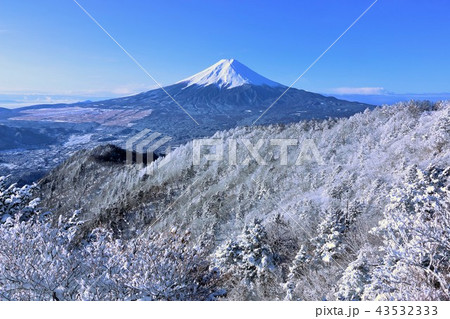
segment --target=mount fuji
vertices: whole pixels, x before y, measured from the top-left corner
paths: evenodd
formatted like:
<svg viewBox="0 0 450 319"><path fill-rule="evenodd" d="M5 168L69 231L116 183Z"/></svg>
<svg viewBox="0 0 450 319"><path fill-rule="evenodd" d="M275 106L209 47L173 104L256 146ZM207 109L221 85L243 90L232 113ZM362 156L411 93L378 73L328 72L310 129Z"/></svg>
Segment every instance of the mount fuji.
<svg viewBox="0 0 450 319"><path fill-rule="evenodd" d="M16 109L6 115L16 121L35 121L78 123L97 123L103 126L125 126L134 130L147 128L170 135L175 139L183 142L195 137L210 135L217 131L238 126L250 125L275 101L283 94L287 87L271 80L255 72L235 59L222 59L213 65L198 73L174 84L135 95L96 102L83 102L71 104L41 105ZM341 100L302 90L290 88L264 116L256 124L288 123L308 119L321 119L335 117L347 117L372 106L366 104ZM42 110L57 110L56 116ZM62 116L64 110L68 111L66 116ZM195 119L195 123L190 116Z"/></svg>
<svg viewBox="0 0 450 319"><path fill-rule="evenodd" d="M141 129L145 127L161 132L162 131L184 142L194 137L213 135L215 131L228 129L238 126L250 125L276 100L283 94L287 87L269 79L255 72L235 59L223 59L202 71L192 76L161 89L156 89L130 97L109 100L99 103L102 107L113 108L152 109L152 114L135 123L133 127ZM374 106L366 104L341 100L298 89L290 88L276 103L256 124L288 123L302 120L321 119L337 117L347 117ZM167 92L201 125L196 125L188 115L165 93Z"/></svg>
<svg viewBox="0 0 450 319"><path fill-rule="evenodd" d="M275 87L283 86L260 75L234 59L223 59L210 67L184 80L177 82L177 84L186 84L187 86L198 85L203 86L214 85L220 88L230 89L244 85L251 85Z"/></svg>

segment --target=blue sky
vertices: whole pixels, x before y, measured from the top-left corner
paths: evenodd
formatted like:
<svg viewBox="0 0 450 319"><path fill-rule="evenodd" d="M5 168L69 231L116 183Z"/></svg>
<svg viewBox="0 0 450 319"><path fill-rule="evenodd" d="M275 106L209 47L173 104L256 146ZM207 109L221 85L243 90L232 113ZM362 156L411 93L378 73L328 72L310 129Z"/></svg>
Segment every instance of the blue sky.
<svg viewBox="0 0 450 319"><path fill-rule="evenodd" d="M374 0L255 1L231 0L152 1L78 0L160 83L167 85L193 74L224 58L235 58L257 72L275 81L290 85ZM0 94L57 94L85 96L109 96L126 95L151 88L156 85L70 0L0 0ZM386 91L400 93L435 93L450 92L450 0L380 0L294 87L317 92L354 93L378 93Z"/></svg>

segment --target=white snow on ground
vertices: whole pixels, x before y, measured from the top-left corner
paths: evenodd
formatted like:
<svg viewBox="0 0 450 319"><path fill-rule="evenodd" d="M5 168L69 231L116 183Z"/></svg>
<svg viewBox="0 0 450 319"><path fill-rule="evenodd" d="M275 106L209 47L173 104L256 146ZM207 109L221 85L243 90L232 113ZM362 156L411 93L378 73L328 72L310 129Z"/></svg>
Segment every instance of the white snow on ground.
<svg viewBox="0 0 450 319"><path fill-rule="evenodd" d="M126 126L135 121L151 114L153 110L149 109L143 110L121 109L107 109L93 108L71 107L64 107L62 108L48 108L24 110L19 113L23 113L17 117L9 118L9 120L41 121L76 123L82 123L93 122L108 126Z"/></svg>
<svg viewBox="0 0 450 319"><path fill-rule="evenodd" d="M282 85L266 78L253 71L241 63L234 59L223 59L203 71L176 83L187 83L186 87L193 85L198 85L202 86L215 85L221 88L224 87L229 89L247 84L260 85L265 85L273 87L282 86Z"/></svg>
<svg viewBox="0 0 450 319"><path fill-rule="evenodd" d="M85 144L89 142L90 142L91 138L93 134L87 134L83 135L71 135L69 139L64 145L64 147L67 147L81 144Z"/></svg>

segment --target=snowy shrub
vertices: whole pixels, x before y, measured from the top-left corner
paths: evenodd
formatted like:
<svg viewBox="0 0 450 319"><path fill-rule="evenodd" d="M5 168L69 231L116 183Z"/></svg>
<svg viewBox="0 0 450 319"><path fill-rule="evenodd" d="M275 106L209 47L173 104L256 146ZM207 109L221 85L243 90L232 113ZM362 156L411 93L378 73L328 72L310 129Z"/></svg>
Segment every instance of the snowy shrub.
<svg viewBox="0 0 450 319"><path fill-rule="evenodd" d="M14 185L6 187L6 177L1 177L0 182L0 212L3 220L0 226L0 299L5 300L204 300L213 300L226 293L215 286L219 278L219 271L210 265L204 248L194 245L190 238L190 233L186 232L181 235L174 232L151 234L126 241L116 240L111 232L97 227L84 239L73 240L84 221L80 219L82 211L76 210L67 221L62 221L62 216L55 227L41 218L37 209L38 199L31 200L34 185L18 188Z"/></svg>
<svg viewBox="0 0 450 319"><path fill-rule="evenodd" d="M83 252L87 259L89 255L98 256L95 265L104 270L101 274L89 277L82 285L82 299L120 300L213 300L225 294L224 290L215 287L220 274L215 268L211 268L201 247L190 247L189 232L182 235L171 233L163 235L151 235L146 238L139 238L125 243L109 240L105 243L96 239ZM102 260L101 256L107 256L106 260Z"/></svg>
<svg viewBox="0 0 450 319"><path fill-rule="evenodd" d="M2 224L8 222L10 224L16 215L20 215L23 220L30 218L34 213L36 208L39 203L39 198L31 200L33 191L36 187L36 185L26 185L20 188L13 184L7 187L8 176L0 176L0 223Z"/></svg>
<svg viewBox="0 0 450 319"><path fill-rule="evenodd" d="M83 261L77 260L76 255L71 253L68 248L68 239L65 233L47 224L20 222L17 216L13 223L6 228L6 225L0 226L0 300L45 300L56 299L63 288L68 299L75 299L77 294L76 287L76 279L82 273Z"/></svg>
<svg viewBox="0 0 450 319"><path fill-rule="evenodd" d="M10 227L0 226L0 299L5 300L177 300L213 300L225 294L223 290L216 288L219 274L215 268L211 268L202 249L191 245L188 233L181 235L171 233L167 234L153 235L124 242L113 238L111 233L103 229L95 229L84 242L75 247L71 246L71 232L61 227L56 229L47 223L31 222L20 222L18 217Z"/></svg>

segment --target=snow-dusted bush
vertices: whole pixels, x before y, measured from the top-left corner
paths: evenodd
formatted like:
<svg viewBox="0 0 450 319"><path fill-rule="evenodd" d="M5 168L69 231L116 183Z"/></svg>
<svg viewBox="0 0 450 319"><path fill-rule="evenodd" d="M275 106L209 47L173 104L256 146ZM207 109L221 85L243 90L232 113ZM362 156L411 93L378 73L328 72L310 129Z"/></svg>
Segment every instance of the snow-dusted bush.
<svg viewBox="0 0 450 319"><path fill-rule="evenodd" d="M39 203L39 197L32 200L33 192L37 185L26 185L22 187L17 187L15 183L7 187L8 176L0 176L0 224L11 223L15 216L19 214L21 215L22 219L26 219L32 216L36 207Z"/></svg>
<svg viewBox="0 0 450 319"><path fill-rule="evenodd" d="M187 232L181 235L174 233L151 235L128 241L115 240L110 232L103 229L95 229L89 237L77 246L71 245L72 231L63 227L56 228L47 223L31 222L21 222L18 216L10 226L0 226L0 299L5 300L183 300L213 300L226 293L215 286L220 275L215 268L211 268L201 247L192 246Z"/></svg>
<svg viewBox="0 0 450 319"><path fill-rule="evenodd" d="M8 225L0 226L0 300L47 300L59 298L63 289L67 298L75 299L77 295L76 281L83 270L84 264L82 260L77 259L77 254L72 254L68 248L69 241L66 233L47 224L27 222L21 222L19 215Z"/></svg>
<svg viewBox="0 0 450 319"><path fill-rule="evenodd" d="M92 264L91 269L97 270L92 274L88 272L82 279L81 288L82 293L80 298L90 300L135 300L139 299L148 300L213 300L217 297L224 295L225 291L218 289L216 285L219 275L217 269L211 268L201 247L191 245L189 233L180 234L174 233L151 235L126 242L109 239L110 234L99 230L92 235L91 242L81 251L83 260L91 260Z"/></svg>

